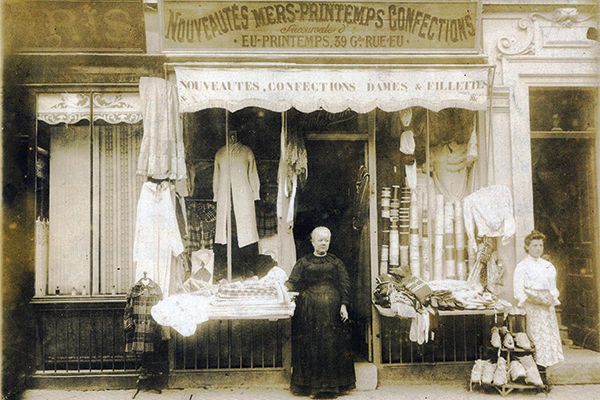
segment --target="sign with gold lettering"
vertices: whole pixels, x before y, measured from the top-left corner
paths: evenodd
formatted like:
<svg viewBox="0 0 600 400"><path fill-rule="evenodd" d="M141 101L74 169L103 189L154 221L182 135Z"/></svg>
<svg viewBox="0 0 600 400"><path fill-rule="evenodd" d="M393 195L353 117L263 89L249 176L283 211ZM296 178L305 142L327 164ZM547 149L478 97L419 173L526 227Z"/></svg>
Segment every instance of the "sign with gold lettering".
<svg viewBox="0 0 600 400"><path fill-rule="evenodd" d="M166 52L193 52L209 50L306 50L329 51L337 49L355 51L375 50L386 51L417 49L452 50L474 50L478 47L479 2L469 0L390 2L324 2L292 1L288 2L260 1L230 2L170 0L163 0L161 4L161 31L162 49Z"/></svg>
<svg viewBox="0 0 600 400"><path fill-rule="evenodd" d="M451 107L479 110L487 108L490 71L484 67L469 67L437 69L354 69L324 68L320 69L300 68L219 68L188 67L175 66L180 112L193 112L207 108L220 107L233 112L248 106L255 106L279 112L293 108L306 113L321 109L334 113L350 109L360 113L368 112L377 107L385 111L397 111L408 107L419 106L435 111Z"/></svg>
<svg viewBox="0 0 600 400"><path fill-rule="evenodd" d="M7 0L4 12L5 20L8 26L6 32L8 46L10 51L23 52L33 51L80 52L144 52L146 47L143 8L142 0Z"/></svg>

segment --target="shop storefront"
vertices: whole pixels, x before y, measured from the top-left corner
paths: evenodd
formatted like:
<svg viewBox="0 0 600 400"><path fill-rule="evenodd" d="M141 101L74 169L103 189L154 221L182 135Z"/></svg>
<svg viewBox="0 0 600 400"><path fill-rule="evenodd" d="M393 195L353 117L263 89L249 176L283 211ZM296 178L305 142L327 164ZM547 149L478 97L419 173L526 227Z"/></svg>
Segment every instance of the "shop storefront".
<svg viewBox="0 0 600 400"><path fill-rule="evenodd" d="M566 294L574 285L597 299L597 220L573 221L597 207L594 166L599 158L594 143L597 126L593 106L580 115L576 110L597 100L592 63L578 62L580 85L559 74L560 60L548 56L556 72L535 75L525 63L526 55L485 31L501 20L504 28L514 20L513 10L501 15L493 6L471 1L394 3L220 2L164 1L144 4L144 13L133 1L127 18L111 2L93 5L117 33L121 18L137 20L146 30L146 51L135 54L141 31L122 47L97 56L87 67L78 67L89 58L65 52L65 43L30 40L26 50L45 53L16 56L31 73L18 84L31 113L18 119L29 140L35 215L34 295L29 304L35 312L36 347L32 386L50 385L55 376L115 376L116 386L127 386L141 359L126 350L122 316L130 289L142 278L143 251L139 248L140 194L146 183L169 186L181 250L169 247L175 257L159 273L149 267L143 275L159 283L165 299L183 292L197 294L229 293L237 302L209 305L205 320L190 331L174 325L165 352L172 387L249 382L288 382L291 362L290 319L295 307L287 292L272 292L273 304L252 306L252 295L245 303L232 287L257 284L275 265L289 275L297 258L311 251L308 238L313 227L325 225L333 232L331 251L345 263L351 282L350 316L354 359L374 364L387 377L396 365L469 364L485 352L489 323L507 310L512 299L512 273L521 253L523 237L535 226L557 234L556 260L570 266L576 258L586 265L558 280ZM423 311L414 315L381 294L383 274L400 270L431 284L435 295L450 290L439 281L469 282L488 294L463 298L438 296L434 305L436 326L420 323ZM550 182L557 163L573 154L590 165L588 175L576 177L580 202L569 217L544 203L556 182ZM580 308L572 292L563 309L572 339L585 347L597 348L597 300ZM144 146L144 135L179 132L168 141L170 174L140 173L139 157L157 151ZM485 211L486 198L495 200L489 214L502 214L503 226L486 236L475 213ZM581 229L577 246L567 253L564 229ZM482 252L494 253L494 267L481 268ZM561 37L538 19L534 29ZM588 26L591 20L575 16L570 24ZM244 165L233 175L227 166L239 161ZM567 102L554 104L558 95L573 98ZM57 19L66 10L49 7ZM555 139L575 144L556 148ZM47 63L47 68L35 67L37 57ZM552 221L565 222L556 233ZM271 289L254 286L263 295ZM100 43L85 44L99 51Z"/></svg>

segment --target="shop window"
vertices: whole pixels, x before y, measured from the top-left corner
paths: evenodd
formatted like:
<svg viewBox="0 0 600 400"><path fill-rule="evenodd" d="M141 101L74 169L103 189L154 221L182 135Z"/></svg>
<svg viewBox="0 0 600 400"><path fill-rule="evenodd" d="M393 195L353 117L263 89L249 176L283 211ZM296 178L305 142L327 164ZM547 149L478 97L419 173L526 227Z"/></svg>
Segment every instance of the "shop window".
<svg viewBox="0 0 600 400"><path fill-rule="evenodd" d="M481 186L479 175L482 151L482 139L478 134L476 113L468 110L451 108L435 112L416 107L396 112L377 111L377 170L379 222L379 245L380 274L397 267L425 280L455 279L466 280L475 260L475 254L467 250L473 246L468 246L463 219L463 199ZM410 190L410 180L414 182L415 190Z"/></svg>
<svg viewBox="0 0 600 400"><path fill-rule="evenodd" d="M276 212L277 192L277 180L280 150L281 114L258 108L248 108L232 113L219 109L209 109L193 113L184 114L184 138L190 186L190 195L186 200L188 231L186 250L190 253L208 251L214 256L213 282L222 279L239 279L263 275L276 264L279 248L277 234L278 229Z"/></svg>
<svg viewBox="0 0 600 400"><path fill-rule="evenodd" d="M36 166L36 296L110 294L125 293L134 281L132 254L133 233L137 200L143 180L135 174L142 133L141 117L134 94L87 93L83 94L39 94L37 105L38 110Z"/></svg>

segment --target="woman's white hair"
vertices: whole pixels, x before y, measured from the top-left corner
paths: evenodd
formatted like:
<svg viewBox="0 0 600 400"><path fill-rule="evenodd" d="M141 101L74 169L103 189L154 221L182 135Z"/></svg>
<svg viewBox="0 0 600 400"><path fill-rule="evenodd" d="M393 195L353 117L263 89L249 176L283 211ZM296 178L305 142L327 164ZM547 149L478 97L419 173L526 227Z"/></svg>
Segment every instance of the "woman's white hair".
<svg viewBox="0 0 600 400"><path fill-rule="evenodd" d="M327 227L323 226L319 226L319 227L314 228L310 235L311 241L314 240L315 236L319 233L326 233L330 238L331 236L331 232Z"/></svg>

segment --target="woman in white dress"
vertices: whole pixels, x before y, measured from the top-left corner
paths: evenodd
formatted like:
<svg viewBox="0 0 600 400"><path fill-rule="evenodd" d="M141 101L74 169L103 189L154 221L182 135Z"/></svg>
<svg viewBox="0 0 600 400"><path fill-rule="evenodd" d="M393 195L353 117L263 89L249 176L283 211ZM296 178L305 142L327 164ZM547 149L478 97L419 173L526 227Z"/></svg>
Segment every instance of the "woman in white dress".
<svg viewBox="0 0 600 400"><path fill-rule="evenodd" d="M514 296L518 302L518 306L525 309L527 324L527 333L535 347L535 353L536 363L544 369L564 360L562 345L556 316L555 307L560 304L559 298L559 292L556 285L556 270L553 264L541 257L544 250L545 235L538 231L534 230L524 239L525 249L528 255L517 265L514 276Z"/></svg>

